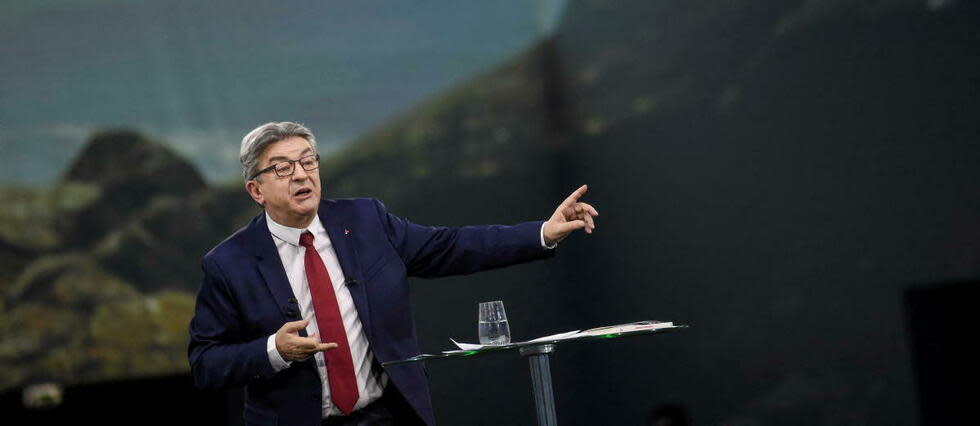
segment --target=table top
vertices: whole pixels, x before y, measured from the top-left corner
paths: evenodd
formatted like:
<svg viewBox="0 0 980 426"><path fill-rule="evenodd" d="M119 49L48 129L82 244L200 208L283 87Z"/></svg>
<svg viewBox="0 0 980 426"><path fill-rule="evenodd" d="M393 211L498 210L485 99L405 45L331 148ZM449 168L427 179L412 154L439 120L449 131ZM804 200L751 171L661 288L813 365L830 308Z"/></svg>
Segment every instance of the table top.
<svg viewBox="0 0 980 426"><path fill-rule="evenodd" d="M386 366L441 359L476 356L488 353L510 351L537 346L554 345L572 342L594 341L614 339L624 337L672 332L689 327L686 325L675 325L668 327L662 327L651 329L637 330L596 334L584 334L569 338L549 340L537 340L500 345L495 345L473 350L455 350L434 354L420 354L407 359L384 362L382 365Z"/></svg>

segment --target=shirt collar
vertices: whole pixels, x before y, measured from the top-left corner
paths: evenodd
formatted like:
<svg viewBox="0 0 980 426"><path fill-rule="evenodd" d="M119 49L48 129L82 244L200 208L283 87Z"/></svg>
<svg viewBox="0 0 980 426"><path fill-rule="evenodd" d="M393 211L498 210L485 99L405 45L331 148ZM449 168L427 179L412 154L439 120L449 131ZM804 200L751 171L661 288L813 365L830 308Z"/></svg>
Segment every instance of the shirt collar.
<svg viewBox="0 0 980 426"><path fill-rule="evenodd" d="M305 229L289 227L275 222L266 211L266 219L268 228L273 236L291 245L298 247L301 234L306 231L310 231L315 236L322 235L325 231L319 219L318 215L315 215L313 220Z"/></svg>

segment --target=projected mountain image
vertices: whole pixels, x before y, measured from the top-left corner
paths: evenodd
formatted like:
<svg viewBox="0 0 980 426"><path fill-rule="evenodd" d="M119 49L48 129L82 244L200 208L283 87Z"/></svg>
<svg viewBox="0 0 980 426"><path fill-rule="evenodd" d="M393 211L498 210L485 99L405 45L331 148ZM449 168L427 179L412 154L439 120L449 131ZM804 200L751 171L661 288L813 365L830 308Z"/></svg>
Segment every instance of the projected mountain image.
<svg viewBox="0 0 980 426"><path fill-rule="evenodd" d="M209 186L191 164L160 143L131 130L107 130L93 135L58 183L42 190L7 187L0 190L5 203L0 204L0 246L2 297L0 331L0 389L40 381L77 383L186 372L187 330L200 277L199 262L204 253L261 211L239 185ZM460 210L506 188L524 185L488 211L529 202L529 194L544 193L549 181L535 178L548 170L546 155L556 149L554 126L546 120L525 118L546 115L548 88L541 84L548 44L527 51L509 63L418 108L415 112L362 138L348 149L324 159L321 169L326 197L376 196L403 214L425 209ZM439 201L418 196L428 191L440 194Z"/></svg>

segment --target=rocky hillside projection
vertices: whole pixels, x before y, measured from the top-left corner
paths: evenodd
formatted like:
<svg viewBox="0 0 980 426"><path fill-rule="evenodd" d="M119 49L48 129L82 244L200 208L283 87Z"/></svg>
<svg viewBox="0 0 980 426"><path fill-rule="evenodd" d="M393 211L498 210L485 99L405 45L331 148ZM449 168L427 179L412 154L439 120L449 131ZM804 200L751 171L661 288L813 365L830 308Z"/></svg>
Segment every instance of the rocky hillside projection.
<svg viewBox="0 0 980 426"><path fill-rule="evenodd" d="M11 188L0 189L4 202L0 208L0 336L0 389L36 380L80 382L186 370L187 327L199 278L199 257L257 210L239 192L207 187L198 173L182 158L135 132L118 130L95 134L58 184L40 191Z"/></svg>
<svg viewBox="0 0 980 426"><path fill-rule="evenodd" d="M134 131L114 130L96 134L57 184L43 191L3 187L0 220L0 390L40 379L71 383L186 371L187 328L200 278L199 259L204 253L259 212L238 184L223 188L209 187L187 161ZM555 174L553 156L560 152L561 110L556 106L554 89L543 76L557 72L551 45L545 44L421 107L324 160L322 171L325 196L375 196L402 214L429 213L427 218L453 217L478 205L485 219L468 214L467 220L514 221L531 218L524 212L533 211L539 217L558 197L550 188L550 177Z"/></svg>

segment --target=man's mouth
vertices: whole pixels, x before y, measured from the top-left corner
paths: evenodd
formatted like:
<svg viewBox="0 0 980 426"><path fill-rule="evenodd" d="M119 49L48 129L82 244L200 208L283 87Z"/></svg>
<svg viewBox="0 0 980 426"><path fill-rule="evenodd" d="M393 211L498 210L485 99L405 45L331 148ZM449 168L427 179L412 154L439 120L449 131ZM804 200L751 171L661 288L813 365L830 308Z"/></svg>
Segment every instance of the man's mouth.
<svg viewBox="0 0 980 426"><path fill-rule="evenodd" d="M309 188L303 187L305 188L301 188L294 192L294 197L305 198L303 197L309 196L313 192L311 188Z"/></svg>

